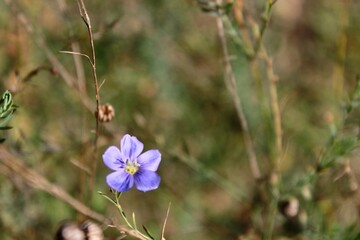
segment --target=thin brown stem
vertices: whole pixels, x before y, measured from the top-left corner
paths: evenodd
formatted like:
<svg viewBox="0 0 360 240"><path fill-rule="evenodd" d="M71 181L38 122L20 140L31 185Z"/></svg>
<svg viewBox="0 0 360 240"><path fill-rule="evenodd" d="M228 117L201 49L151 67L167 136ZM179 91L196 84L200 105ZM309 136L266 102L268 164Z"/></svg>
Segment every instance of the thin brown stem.
<svg viewBox="0 0 360 240"><path fill-rule="evenodd" d="M83 20L87 27L89 36L89 40L91 49L91 63L92 67L93 79L95 90L96 108L96 112L99 112L100 105L100 101L99 88L96 70L96 56L95 51L93 34L91 22L84 3L83 0L78 0L78 3L80 14ZM95 160L93 161L92 168L92 172L89 190L93 189L96 174L97 162L97 143L99 135L99 118L98 114L95 115L96 119L96 126L94 144L94 152Z"/></svg>
<svg viewBox="0 0 360 240"><path fill-rule="evenodd" d="M84 3L83 0L78 0L78 3L81 16L83 20L87 27L89 35L89 39L91 48L91 62L93 74L93 78L95 89L96 109L96 111L99 111L100 101L99 88L96 70L96 59L93 34L91 22ZM100 118L96 117L96 133L94 145L95 145L95 151L97 151L97 143L99 132L99 119Z"/></svg>
<svg viewBox="0 0 360 240"><path fill-rule="evenodd" d="M77 86L81 95L86 94L86 89L85 80L86 82L84 67L81 56L73 55L77 79ZM80 46L78 41L76 40L75 39L74 29L73 29L72 25L67 22L66 22L69 29L70 36L73 40L71 42L71 48L73 52L81 52ZM68 6L65 0L56 0L59 9L63 18L64 18L65 20L69 13L68 8Z"/></svg>
<svg viewBox="0 0 360 240"><path fill-rule="evenodd" d="M45 53L46 57L51 64L55 70L61 77L65 82L70 89L74 89L77 91L79 91L75 83L76 82L75 77L71 74L69 72L49 48L43 36L35 33L33 26L24 13L19 10L14 1L9 0L5 0L5 3L9 8L14 15L17 21L21 24L23 28L33 39L36 45ZM90 99L86 95L78 94L82 103L89 110L93 111L93 105Z"/></svg>
<svg viewBox="0 0 360 240"><path fill-rule="evenodd" d="M223 22L220 15L216 18L218 33L220 38L222 49L225 60L224 59L225 69L225 82L226 86L232 97L243 132L243 137L249 159L250 166L254 179L260 179L261 174L259 168L257 161L256 156L251 137L249 131L247 122L242 106L241 100L239 95L238 95L236 82L231 63L229 59L229 55L227 43L224 31L224 27Z"/></svg>
<svg viewBox="0 0 360 240"><path fill-rule="evenodd" d="M165 236L165 230L166 226L170 211L171 203L170 201L168 207L166 214L166 217L165 217L161 233L161 237L160 240L165 240L164 234Z"/></svg>
<svg viewBox="0 0 360 240"><path fill-rule="evenodd" d="M92 101L87 94L82 94L77 86L76 81L76 77L71 74L67 69L59 60L56 55L52 52L47 44L45 39L43 35L37 33L34 29L35 29L24 12L21 11L17 6L15 1L9 0L3 0L8 7L16 20L20 23L23 28L29 35L33 40L38 47L40 49L44 52L46 57L53 67L56 73L59 74L69 88L69 89L77 92L79 94L75 95L80 99L81 102L89 111L94 112L94 105ZM115 128L110 122L104 127L111 132ZM99 92L99 86L96 91L96 93L100 93ZM98 95L98 101L99 99L99 94Z"/></svg>
<svg viewBox="0 0 360 240"><path fill-rule="evenodd" d="M254 48L250 34L248 29L248 25L244 16L245 9L244 8L244 1L242 0L235 0L234 3L233 9L234 19L236 22L239 28L238 28L241 35L242 41L243 39L243 44L244 50L247 55L248 58L252 58L254 54Z"/></svg>
<svg viewBox="0 0 360 240"><path fill-rule="evenodd" d="M279 173L282 155L283 148L282 143L282 132L281 113L278 100L277 90L277 86L278 78L273 69L273 61L268 55L264 47L262 46L260 51L260 56L264 61L266 65L267 78L268 82L269 90L270 103L273 115L275 139L275 159L274 168L275 172Z"/></svg>
<svg viewBox="0 0 360 240"><path fill-rule="evenodd" d="M349 14L349 10L351 6L349 0L344 0L346 1L341 1L341 5L339 9L339 22L341 31L337 38L336 42L336 46L337 64L335 64L333 72L334 90L334 94L337 101L341 101L344 87L346 64L348 48L348 42Z"/></svg>

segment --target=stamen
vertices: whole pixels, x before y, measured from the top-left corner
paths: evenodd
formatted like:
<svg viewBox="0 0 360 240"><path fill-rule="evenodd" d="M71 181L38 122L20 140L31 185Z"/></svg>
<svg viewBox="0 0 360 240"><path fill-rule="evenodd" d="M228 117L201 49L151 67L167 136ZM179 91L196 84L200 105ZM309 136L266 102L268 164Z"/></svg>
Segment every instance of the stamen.
<svg viewBox="0 0 360 240"><path fill-rule="evenodd" d="M127 158L126 163L125 171L131 174L132 175L134 175L138 170L140 166L141 165L137 163L137 158L136 160L135 158L133 162L128 159Z"/></svg>

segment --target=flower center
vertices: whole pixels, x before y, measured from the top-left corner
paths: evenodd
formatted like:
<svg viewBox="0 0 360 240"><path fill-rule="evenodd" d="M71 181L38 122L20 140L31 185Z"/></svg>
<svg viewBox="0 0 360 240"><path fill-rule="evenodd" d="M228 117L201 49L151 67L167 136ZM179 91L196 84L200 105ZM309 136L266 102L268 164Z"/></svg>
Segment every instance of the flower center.
<svg viewBox="0 0 360 240"><path fill-rule="evenodd" d="M140 166L141 165L137 163L137 159L134 159L134 161L128 160L126 162L125 171L132 175L134 175L138 170Z"/></svg>

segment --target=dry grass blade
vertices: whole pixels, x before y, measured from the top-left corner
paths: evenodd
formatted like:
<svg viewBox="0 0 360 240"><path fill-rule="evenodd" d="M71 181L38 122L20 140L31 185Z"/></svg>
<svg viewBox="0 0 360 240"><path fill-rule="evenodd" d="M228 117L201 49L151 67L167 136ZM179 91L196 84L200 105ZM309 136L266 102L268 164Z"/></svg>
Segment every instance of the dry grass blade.
<svg viewBox="0 0 360 240"><path fill-rule="evenodd" d="M4 147L0 145L0 162L4 165L18 176L25 180L25 181L30 187L44 191L55 197L60 200L68 204L79 212L86 216L91 218L100 222L104 222L107 220L106 217L92 210L76 199L67 193L61 186L54 184L50 182L44 177L32 169L25 165L17 158L12 154Z"/></svg>
<svg viewBox="0 0 360 240"><path fill-rule="evenodd" d="M171 202L169 202L169 203L165 219L164 220L164 221L161 234L161 240L165 240L164 236L165 232L166 225L169 215L171 204Z"/></svg>

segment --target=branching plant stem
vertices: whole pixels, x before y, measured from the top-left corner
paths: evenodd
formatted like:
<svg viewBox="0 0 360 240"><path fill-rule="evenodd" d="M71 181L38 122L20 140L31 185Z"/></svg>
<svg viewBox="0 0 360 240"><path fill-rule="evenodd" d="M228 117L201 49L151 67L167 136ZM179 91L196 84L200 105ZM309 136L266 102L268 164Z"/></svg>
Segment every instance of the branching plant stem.
<svg viewBox="0 0 360 240"><path fill-rule="evenodd" d="M260 32L255 44L255 54L257 54L260 49L262 45L262 41L264 36L265 30L266 30L270 20L271 15L271 11L273 6L277 1L278 0L267 0L266 3L264 12L262 18L262 24L260 28Z"/></svg>
<svg viewBox="0 0 360 240"><path fill-rule="evenodd" d="M99 194L106 198L108 201L115 205L115 206L118 210L121 216L125 222L128 228L131 229L131 236L133 236L139 239L144 240L151 240L151 238L145 235L138 230L136 225L135 216L134 212L132 216L133 220L133 224L131 224L126 216L124 211L120 203L120 199L122 194L123 193L115 192L114 191L115 199L112 198L101 192L99 192ZM110 227L114 227L120 229L118 230L122 230L116 225L109 225Z"/></svg>
<svg viewBox="0 0 360 240"><path fill-rule="evenodd" d="M100 112L99 111L100 103L99 86L97 77L96 66L96 56L95 51L93 34L91 22L84 3L83 0L78 0L78 3L80 14L83 20L87 27L88 31L91 50L91 57L88 57L92 67L92 72L95 91L96 109L96 113ZM95 138L94 141L94 154L95 158L92 164L92 172L90 184L89 190L92 191L95 180L97 164L97 143L99 135L99 118L98 114L95 114L96 120Z"/></svg>
<svg viewBox="0 0 360 240"><path fill-rule="evenodd" d="M223 22L221 17L221 13L219 13L219 16L217 16L216 20L218 32L220 39L223 53L224 57L225 71L225 82L226 86L232 97L237 113L243 132L243 137L249 159L250 166L253 176L256 180L260 179L261 175L252 141L249 131L247 122L242 106L241 99L237 91L237 86L235 77L229 57L229 55L226 37L225 35Z"/></svg>
<svg viewBox="0 0 360 240"><path fill-rule="evenodd" d="M270 107L272 115L274 136L274 155L271 162L270 177L274 181L270 181L271 189L271 201L264 217L264 229L267 229L264 234L264 239L271 239L273 233L277 211L277 207L279 191L279 184L281 184L280 175L280 168L283 151L282 140L282 136L281 113L278 100L277 87L278 77L274 72L272 59L268 55L264 46L263 41L264 34L268 26L270 20L272 8L276 1L277 0L266 0L265 7L262 18L262 21L259 25L251 16L246 14L244 7L243 1L235 1L233 12L241 34L240 38L245 42L244 46L250 48L245 52L252 53L251 55L247 56L252 70L252 74L258 86L260 86L261 78L259 65L262 61L265 65L265 69L266 87L268 91L268 95L269 101L266 101L266 111L267 107L267 102L270 102ZM249 36L249 30L252 30L253 44L252 40ZM258 93L260 99L263 95L261 89Z"/></svg>

